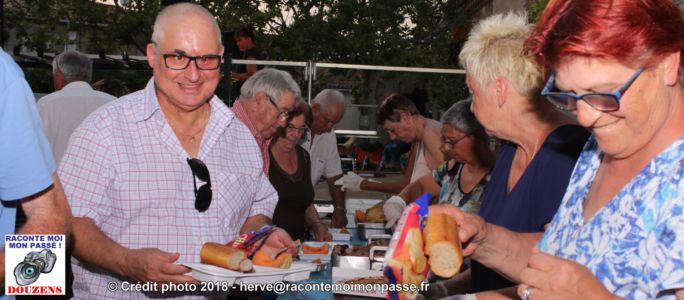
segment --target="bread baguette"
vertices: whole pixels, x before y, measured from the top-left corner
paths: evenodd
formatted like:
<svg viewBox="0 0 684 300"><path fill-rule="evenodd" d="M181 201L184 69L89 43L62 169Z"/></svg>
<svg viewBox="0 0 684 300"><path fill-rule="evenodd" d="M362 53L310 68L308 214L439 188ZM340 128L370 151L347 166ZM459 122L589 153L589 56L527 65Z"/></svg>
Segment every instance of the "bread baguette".
<svg viewBox="0 0 684 300"><path fill-rule="evenodd" d="M423 231L426 253L429 257L428 261L432 272L439 276L447 278L452 277L458 273L461 267L463 260L461 245L458 237L459 227L451 217L441 213L435 213L429 212L427 220L427 224Z"/></svg>
<svg viewBox="0 0 684 300"><path fill-rule="evenodd" d="M244 269L245 265L243 262L247 257L245 251L217 243L207 242L202 247L200 253L201 262L228 269L237 271L241 271L241 262Z"/></svg>

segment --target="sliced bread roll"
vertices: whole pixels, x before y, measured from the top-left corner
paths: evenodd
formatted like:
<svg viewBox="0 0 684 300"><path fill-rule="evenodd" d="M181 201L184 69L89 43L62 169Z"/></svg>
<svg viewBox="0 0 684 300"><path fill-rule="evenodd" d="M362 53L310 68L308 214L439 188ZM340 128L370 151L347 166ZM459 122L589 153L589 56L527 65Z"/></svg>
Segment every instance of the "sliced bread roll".
<svg viewBox="0 0 684 300"><path fill-rule="evenodd" d="M238 271L250 271L242 269L245 267L243 260L248 260L245 251L243 250L220 244L211 242L207 242L202 247L200 252L201 262L228 269ZM241 267L241 262L243 266Z"/></svg>
<svg viewBox="0 0 684 300"><path fill-rule="evenodd" d="M429 257L428 261L432 272L439 276L447 278L452 277L458 273L461 267L463 260L461 245L458 237L459 227L452 218L444 214L429 212L426 226L423 231L426 253Z"/></svg>

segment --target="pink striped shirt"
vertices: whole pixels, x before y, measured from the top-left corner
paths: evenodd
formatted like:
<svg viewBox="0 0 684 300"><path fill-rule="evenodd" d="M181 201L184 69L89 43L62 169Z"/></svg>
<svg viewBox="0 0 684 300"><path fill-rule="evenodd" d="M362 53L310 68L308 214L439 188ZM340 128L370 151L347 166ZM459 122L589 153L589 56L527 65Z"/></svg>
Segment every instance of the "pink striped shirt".
<svg viewBox="0 0 684 300"><path fill-rule="evenodd" d="M193 175L186 161L188 155L173 132L159 107L152 79L145 89L108 103L91 114L74 132L59 169L59 174L75 217L90 217L108 237L125 247L135 249L150 247L181 254L179 263L200 261L199 251L203 243L210 241L224 243L236 237L247 217L261 214L271 217L277 201L277 194L262 171L262 162L259 149L248 129L240 122L236 122L233 113L215 95L210 101L211 115L200 146L198 157L207 165L211 178L213 197L210 208L202 214L194 208ZM108 292L107 284L114 281L120 287L121 280L112 273L75 260L72 265L75 279L73 287L75 297L86 299L117 298L128 299L146 297L142 292Z"/></svg>
<svg viewBox="0 0 684 300"><path fill-rule="evenodd" d="M270 164L269 146L272 139L270 138L266 138L258 131L256 127L250 119L242 104L242 102L238 100L233 104L232 110L236 117L238 119L244 123L250 131L257 143L261 151L261 155L263 162L263 169L264 173L268 177Z"/></svg>

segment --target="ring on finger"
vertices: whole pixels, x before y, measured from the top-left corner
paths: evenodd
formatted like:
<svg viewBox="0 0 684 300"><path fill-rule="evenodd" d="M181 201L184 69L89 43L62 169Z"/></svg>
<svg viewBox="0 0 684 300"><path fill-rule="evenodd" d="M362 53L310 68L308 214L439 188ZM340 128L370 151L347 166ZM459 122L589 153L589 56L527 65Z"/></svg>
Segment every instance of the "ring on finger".
<svg viewBox="0 0 684 300"><path fill-rule="evenodd" d="M523 290L522 299L523 300L529 300L531 293L532 287L528 286Z"/></svg>

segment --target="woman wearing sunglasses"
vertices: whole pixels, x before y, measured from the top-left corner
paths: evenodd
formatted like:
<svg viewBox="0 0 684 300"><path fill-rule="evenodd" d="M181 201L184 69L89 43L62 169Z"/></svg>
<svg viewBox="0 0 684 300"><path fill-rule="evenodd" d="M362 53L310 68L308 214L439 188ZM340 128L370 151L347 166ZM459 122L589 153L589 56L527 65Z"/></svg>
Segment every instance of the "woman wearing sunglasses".
<svg viewBox="0 0 684 300"><path fill-rule="evenodd" d="M311 229L317 241L331 241L332 237L328 230L328 226L322 222L313 204L314 192L310 177L311 164L309 154L298 143L308 131L313 119L310 107L306 102L299 100L296 104L294 110L290 112L286 127L278 129L270 146L270 160L269 179L278 193L279 200L276 206L273 217L273 223L287 231L293 239L305 240L308 236L307 232Z"/></svg>
<svg viewBox="0 0 684 300"><path fill-rule="evenodd" d="M465 253L519 282L518 293L523 299L684 299L684 124L684 101L682 53L684 46L684 20L681 13L671 0L583 0L567 1L551 0L526 46L551 73L543 93L548 101L574 117L593 134L579 157L561 206L543 237L514 233L447 207L439 207L452 214L461 225L461 236L466 244Z"/></svg>

